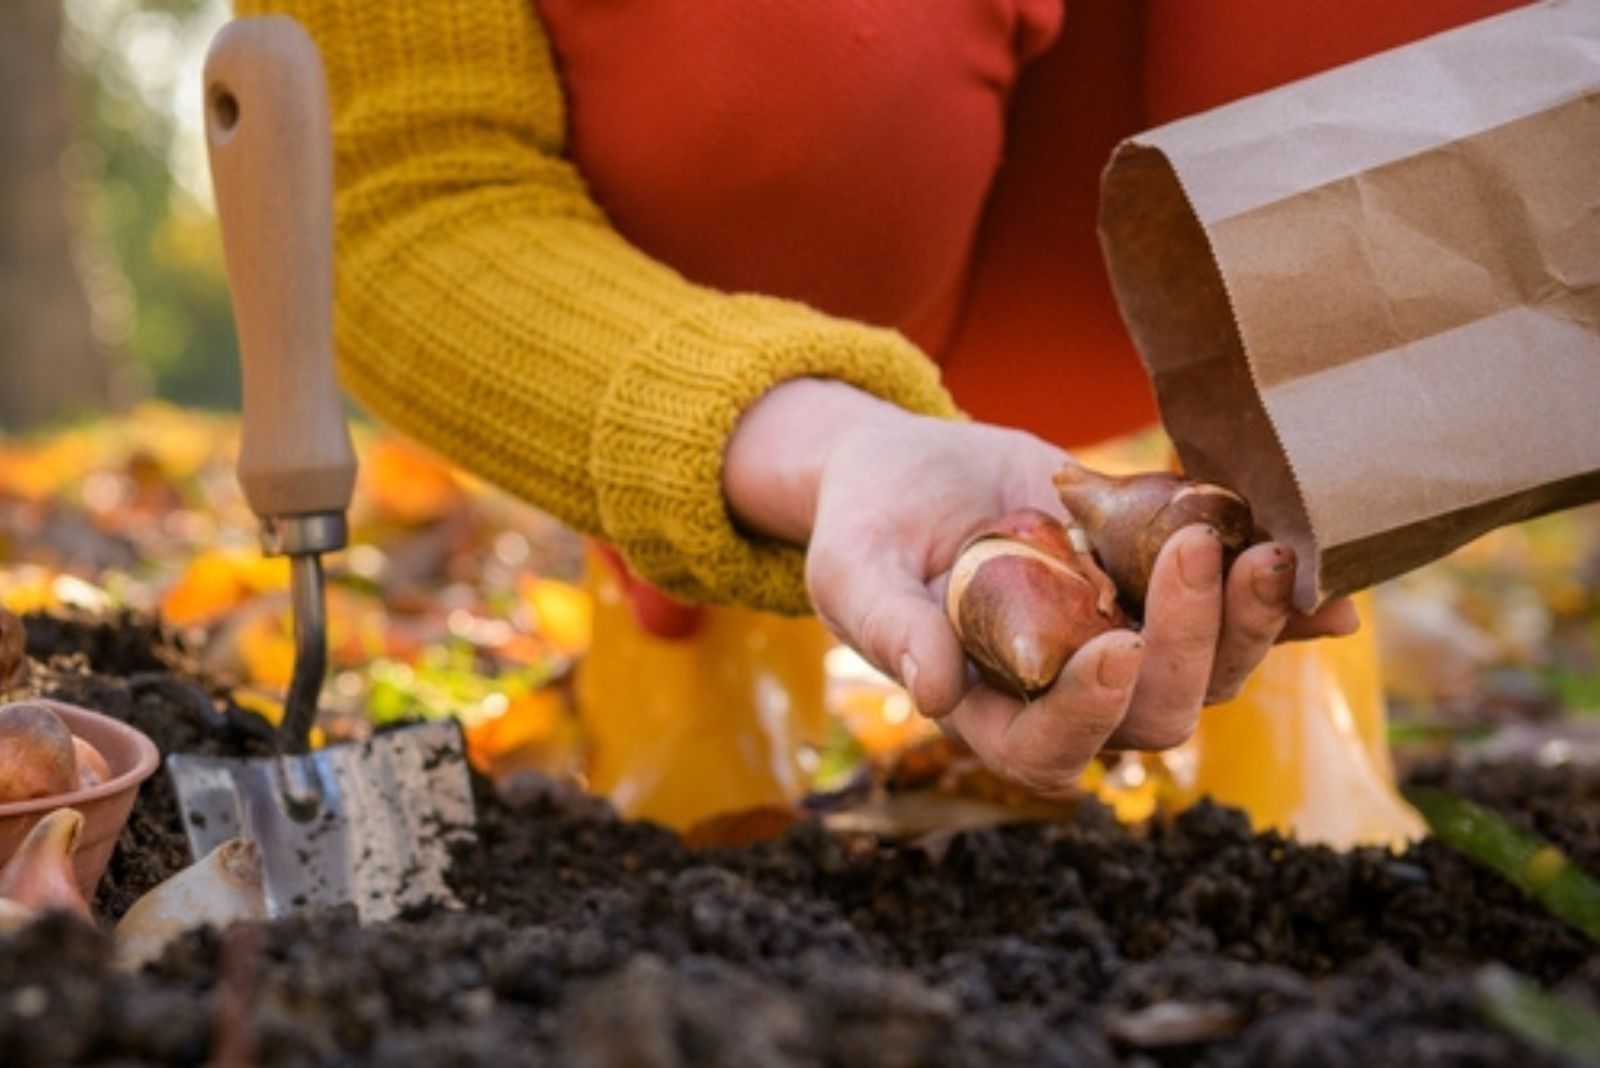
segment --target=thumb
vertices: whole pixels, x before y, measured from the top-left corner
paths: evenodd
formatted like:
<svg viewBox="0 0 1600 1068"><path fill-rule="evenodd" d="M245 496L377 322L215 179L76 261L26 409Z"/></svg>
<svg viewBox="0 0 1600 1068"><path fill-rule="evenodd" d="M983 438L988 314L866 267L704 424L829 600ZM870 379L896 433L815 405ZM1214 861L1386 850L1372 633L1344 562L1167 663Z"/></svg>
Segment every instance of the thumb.
<svg viewBox="0 0 1600 1068"><path fill-rule="evenodd" d="M807 562L808 591L818 615L833 633L881 671L899 681L921 713L937 719L954 709L968 688L965 653L943 611L915 568L892 553L875 553L859 547L836 548L814 541Z"/></svg>

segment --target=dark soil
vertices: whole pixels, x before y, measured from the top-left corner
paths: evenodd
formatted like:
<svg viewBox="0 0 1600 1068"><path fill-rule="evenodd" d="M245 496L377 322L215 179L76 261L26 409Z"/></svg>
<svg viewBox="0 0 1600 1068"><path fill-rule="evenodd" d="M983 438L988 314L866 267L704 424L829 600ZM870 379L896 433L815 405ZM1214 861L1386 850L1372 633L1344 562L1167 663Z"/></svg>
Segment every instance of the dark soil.
<svg viewBox="0 0 1600 1068"><path fill-rule="evenodd" d="M0 1065L194 1063L244 1053L262 1064L295 1064L860 1065L1546 1065L1567 1063L1497 1029L1482 1011L1473 977L1497 961L1564 994L1600 1001L1600 952L1498 878L1431 841L1398 857L1374 850L1341 854L1250 833L1240 813L1202 805L1165 827L1130 831L1090 804L1068 822L962 833L936 861L925 851L833 837L804 823L773 844L695 854L664 829L617 820L591 799L527 779L509 801L480 790L481 848L453 873L469 911L438 910L363 929L344 911L300 916L252 929L189 934L141 975L110 970L105 936L65 917L51 917L0 941ZM132 620L89 623L31 618L30 653L55 659L58 694L138 724L165 749L260 752L267 742L259 723L193 674L190 659L169 635ZM1600 872L1600 772L1526 765L1476 769L1443 762L1414 774L1497 808L1558 842L1590 872ZM171 791L160 775L147 785L96 904L109 918L186 858Z"/></svg>

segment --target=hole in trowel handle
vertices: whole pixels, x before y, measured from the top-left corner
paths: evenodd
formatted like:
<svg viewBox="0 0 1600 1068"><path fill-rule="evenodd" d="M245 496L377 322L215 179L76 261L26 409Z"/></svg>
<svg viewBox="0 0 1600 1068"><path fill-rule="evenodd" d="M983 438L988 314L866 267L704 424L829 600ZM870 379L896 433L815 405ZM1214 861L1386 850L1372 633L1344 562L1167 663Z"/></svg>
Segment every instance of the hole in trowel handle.
<svg viewBox="0 0 1600 1068"><path fill-rule="evenodd" d="M213 137L219 143L225 142L232 133L239 120L240 109L237 97L229 90L223 86L214 84L209 91L209 111L214 129Z"/></svg>

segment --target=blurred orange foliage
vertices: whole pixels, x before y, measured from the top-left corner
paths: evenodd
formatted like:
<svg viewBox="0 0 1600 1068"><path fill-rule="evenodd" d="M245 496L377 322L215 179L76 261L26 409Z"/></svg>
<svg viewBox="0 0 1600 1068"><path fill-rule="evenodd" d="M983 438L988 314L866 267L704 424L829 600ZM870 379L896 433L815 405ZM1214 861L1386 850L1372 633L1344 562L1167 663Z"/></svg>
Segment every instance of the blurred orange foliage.
<svg viewBox="0 0 1600 1068"><path fill-rule="evenodd" d="M161 598L160 611L165 618L179 626L199 626L215 621L261 593L288 589L289 567L286 558L266 558L257 551L240 548L205 552L193 559Z"/></svg>
<svg viewBox="0 0 1600 1068"><path fill-rule="evenodd" d="M517 579L518 594L531 613L531 628L559 653L569 656L579 656L589 649L594 619L594 599L587 590L572 584L525 573Z"/></svg>
<svg viewBox="0 0 1600 1068"><path fill-rule="evenodd" d="M469 760L482 773L499 780L517 770L531 769L552 775L568 774L576 767L580 738L577 722L562 693L554 688L546 688L508 699L502 707L494 707L469 718L464 727Z"/></svg>
<svg viewBox="0 0 1600 1068"><path fill-rule="evenodd" d="M358 494L380 515L406 525L419 525L437 520L460 511L467 502L468 497L455 471L432 453L403 439L383 437L368 444L360 457Z"/></svg>

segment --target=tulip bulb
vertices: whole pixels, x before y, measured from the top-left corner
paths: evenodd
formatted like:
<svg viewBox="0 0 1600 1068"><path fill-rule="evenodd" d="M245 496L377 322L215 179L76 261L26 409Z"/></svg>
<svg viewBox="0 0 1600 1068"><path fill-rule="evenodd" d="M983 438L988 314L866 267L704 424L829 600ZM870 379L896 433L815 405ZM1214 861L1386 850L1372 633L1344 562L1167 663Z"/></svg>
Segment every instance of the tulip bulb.
<svg viewBox="0 0 1600 1068"><path fill-rule="evenodd" d="M1115 584L1125 606L1134 617L1141 616L1156 558L1168 538L1187 525L1206 524L1216 530L1223 544L1225 566L1255 539L1253 518L1248 504L1237 494L1220 486L1158 471L1121 477L1102 474L1068 461L1052 478L1063 505L1084 529L1099 562Z"/></svg>
<svg viewBox="0 0 1600 1068"><path fill-rule="evenodd" d="M267 912L263 879L263 861L256 843L239 837L223 843L200 860L167 879L136 901L117 925L114 934L114 958L119 967L137 969L159 957L167 945L187 930L206 925L222 928L233 922L265 920Z"/></svg>
<svg viewBox="0 0 1600 1068"><path fill-rule="evenodd" d="M73 863L84 821L82 814L72 808L60 808L49 813L33 826L15 853L0 870L0 899L12 903L6 911L16 920L24 909L30 914L52 909L69 911L87 920L93 919L90 909L79 889Z"/></svg>
<svg viewBox="0 0 1600 1068"><path fill-rule="evenodd" d="M967 541L951 570L945 611L970 657L991 684L1027 699L1049 688L1069 657L1096 635L1125 624L1111 581L1096 565L1084 545L1075 544L1073 530L1046 513L1026 508L1001 518Z"/></svg>
<svg viewBox="0 0 1600 1068"><path fill-rule="evenodd" d="M0 898L0 936L20 929L32 921L37 915L37 911L21 904L8 899Z"/></svg>
<svg viewBox="0 0 1600 1068"><path fill-rule="evenodd" d="M72 791L78 787L78 771L73 735L47 702L29 700L0 706L0 803L30 800Z"/></svg>
<svg viewBox="0 0 1600 1068"><path fill-rule="evenodd" d="M110 780L112 775L108 762L96 747L81 737L74 735L72 739L74 748L77 777L77 788L85 789L100 785Z"/></svg>

